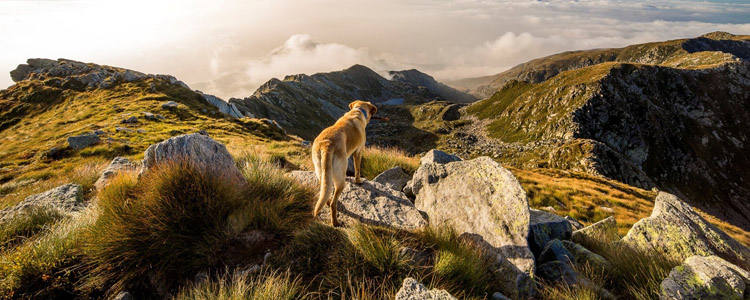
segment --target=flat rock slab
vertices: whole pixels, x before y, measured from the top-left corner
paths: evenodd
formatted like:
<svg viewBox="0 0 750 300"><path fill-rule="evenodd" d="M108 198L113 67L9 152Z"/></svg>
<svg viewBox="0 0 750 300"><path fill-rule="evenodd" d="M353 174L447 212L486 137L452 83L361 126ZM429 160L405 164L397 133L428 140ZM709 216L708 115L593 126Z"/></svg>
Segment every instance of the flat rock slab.
<svg viewBox="0 0 750 300"><path fill-rule="evenodd" d="M19 214L25 213L38 208L44 208L53 209L62 214L67 214L78 211L84 208L82 187L77 184L65 184L44 192L26 197L23 201L13 206L0 211L0 222L4 222L15 217Z"/></svg>
<svg viewBox="0 0 750 300"><path fill-rule="evenodd" d="M418 229L426 226L427 222L414 205L405 196L402 192L391 189L384 185L376 182L366 180L361 184L356 184L348 179L346 185L338 200L339 220L345 223L361 222L365 224L392 227L402 229ZM299 182L317 190L319 186L318 180L313 171L294 171L287 174ZM324 220L330 220L330 208L325 205L319 217Z"/></svg>
<svg viewBox="0 0 750 300"><path fill-rule="evenodd" d="M593 224L573 232L571 238L574 241L578 243L608 243L617 241L621 238L617 232L617 225L614 217L610 216Z"/></svg>
<svg viewBox="0 0 750 300"><path fill-rule="evenodd" d="M411 178L402 168L397 166L383 172L375 177L373 181L384 185L394 190L398 191L402 191L404 187L408 182Z"/></svg>
<svg viewBox="0 0 750 300"><path fill-rule="evenodd" d="M743 270L736 266L717 256L693 256L685 260L683 264L672 269L669 275L661 284L660 300L689 300L712 299L746 299L750 298L748 287L750 287L750 272Z"/></svg>
<svg viewBox="0 0 750 300"><path fill-rule="evenodd" d="M750 269L750 250L704 219L687 204L672 194L661 192L656 197L654 209L651 216L636 222L621 242L630 247L645 249L650 249L667 256L681 261L695 255L706 256L717 256L746 270Z"/></svg>

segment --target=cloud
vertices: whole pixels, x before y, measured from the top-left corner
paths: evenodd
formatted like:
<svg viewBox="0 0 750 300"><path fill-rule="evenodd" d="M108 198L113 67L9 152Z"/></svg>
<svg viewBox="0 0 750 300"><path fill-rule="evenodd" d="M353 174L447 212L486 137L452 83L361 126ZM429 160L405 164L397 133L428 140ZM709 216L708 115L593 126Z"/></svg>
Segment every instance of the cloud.
<svg viewBox="0 0 750 300"><path fill-rule="evenodd" d="M248 61L241 69L227 72L227 67L223 68L226 73L221 74L221 70L217 70L218 79L192 85L200 89L204 89L226 99L232 96L239 97L251 95L255 89L272 78L277 78L281 79L286 75L305 73L310 74L320 72L334 71L344 69L356 64L363 64L377 71L385 71L395 68L396 64L389 64L383 59L372 54L365 48L354 48L346 45L335 43L318 43L308 34L296 34L289 37L283 45L273 50L267 55L258 59ZM212 68L219 65L212 63ZM217 56L213 61L221 59Z"/></svg>

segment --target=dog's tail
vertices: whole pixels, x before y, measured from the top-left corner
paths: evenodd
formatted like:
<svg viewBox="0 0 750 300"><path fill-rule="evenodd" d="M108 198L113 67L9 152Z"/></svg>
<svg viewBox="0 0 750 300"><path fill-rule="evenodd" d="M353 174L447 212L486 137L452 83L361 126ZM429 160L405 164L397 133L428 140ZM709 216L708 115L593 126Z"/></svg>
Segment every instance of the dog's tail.
<svg viewBox="0 0 750 300"><path fill-rule="evenodd" d="M329 147L322 147L320 152L322 152L320 164L321 168L319 182L320 180L320 189L319 198L316 204L313 212L314 216L318 216L319 212L327 201L330 195L331 189L333 182L330 172L332 171L333 150Z"/></svg>

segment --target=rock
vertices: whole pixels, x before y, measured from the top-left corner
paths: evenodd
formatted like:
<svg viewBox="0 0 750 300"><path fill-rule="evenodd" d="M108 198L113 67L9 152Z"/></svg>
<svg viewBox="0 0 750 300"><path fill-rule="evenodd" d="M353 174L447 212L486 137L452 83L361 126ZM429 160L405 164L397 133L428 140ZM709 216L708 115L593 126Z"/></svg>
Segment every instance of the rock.
<svg viewBox="0 0 750 300"><path fill-rule="evenodd" d="M384 185L366 179L362 184L347 183L338 200L338 218L345 223L356 221L366 224L393 227L403 229L418 229L426 226L427 222L418 210L401 192L393 190ZM288 175L302 184L307 185L317 190L319 189L318 180L313 171L293 171ZM321 212L320 218L326 220L330 219L330 208L326 205Z"/></svg>
<svg viewBox="0 0 750 300"><path fill-rule="evenodd" d="M428 259L428 255L423 252L417 250L412 248L406 247L401 247L399 251L399 257L407 261L409 265L416 266L420 264L427 259Z"/></svg>
<svg viewBox="0 0 750 300"><path fill-rule="evenodd" d="M573 232L571 238L574 242L583 244L590 243L614 242L620 239L617 229L616 221L614 217L611 216L584 228Z"/></svg>
<svg viewBox="0 0 750 300"><path fill-rule="evenodd" d="M401 191L407 183L411 178L402 168L398 166L385 171L378 175L372 181L377 182L397 191Z"/></svg>
<svg viewBox="0 0 750 300"><path fill-rule="evenodd" d="M126 158L124 157L115 157L111 162L108 167L104 170L99 178L95 183L96 190L102 190L105 186L109 184L111 180L116 174L118 172L122 170L131 170L135 169L135 165Z"/></svg>
<svg viewBox="0 0 750 300"><path fill-rule="evenodd" d="M79 150L99 142L100 140L99 136L94 133L84 134L76 136L67 137L67 141L71 149Z"/></svg>
<svg viewBox="0 0 750 300"><path fill-rule="evenodd" d="M307 148L311 146L311 142L309 141L305 141L307 140L303 141L300 142L301 146L305 147Z"/></svg>
<svg viewBox="0 0 750 300"><path fill-rule="evenodd" d="M579 222L571 217L570 216L566 216L564 217L571 225L573 230L579 230L584 228L584 225Z"/></svg>
<svg viewBox="0 0 750 300"><path fill-rule="evenodd" d="M133 300L133 298L131 294L129 292L125 291L123 292L121 292L114 297L113 300Z"/></svg>
<svg viewBox="0 0 750 300"><path fill-rule="evenodd" d="M201 271L194 276L194 283L201 283L207 281L209 278L208 274L205 271Z"/></svg>
<svg viewBox="0 0 750 300"><path fill-rule="evenodd" d="M28 212L34 209L39 209L43 208L50 209L62 214L69 214L80 210L84 208L82 187L77 184L65 184L44 192L26 197L23 201L13 206L4 209L0 211L0 219L3 223L19 214Z"/></svg>
<svg viewBox="0 0 750 300"><path fill-rule="evenodd" d="M99 136L104 135L106 135L106 132L102 130L95 130L94 133L95 134Z"/></svg>
<svg viewBox="0 0 750 300"><path fill-rule="evenodd" d="M645 249L650 249L676 259L682 260L695 255L707 256L715 255L746 270L750 269L750 250L704 219L693 210L690 206L671 194L661 191L656 197L654 209L651 216L636 222L621 242L631 247Z"/></svg>
<svg viewBox="0 0 750 300"><path fill-rule="evenodd" d="M615 212L613 208L603 206L599 206L599 209L604 212L610 214L614 214Z"/></svg>
<svg viewBox="0 0 750 300"><path fill-rule="evenodd" d="M23 80L27 78L27 77L33 70L33 68L29 65L25 64L20 64L15 70L10 71L11 78L14 82L18 82Z"/></svg>
<svg viewBox="0 0 750 300"><path fill-rule="evenodd" d="M143 161L139 176L158 163L170 160L185 159L189 161L221 173L225 175L227 179L236 181L239 184L247 184L245 178L237 167L233 158L229 153L224 145L207 136L195 133L191 134L177 136L156 144L151 145L145 152Z"/></svg>
<svg viewBox="0 0 750 300"><path fill-rule="evenodd" d="M548 242L554 239L565 240L570 239L572 231L572 228L569 222L563 218L550 213L535 209L530 209L530 230L528 239L530 248L535 255L539 254Z"/></svg>
<svg viewBox="0 0 750 300"><path fill-rule="evenodd" d="M138 121L137 117L133 116L130 117L122 120L121 123L126 124L133 124L138 123Z"/></svg>
<svg viewBox="0 0 750 300"><path fill-rule="evenodd" d="M177 102L173 101L167 101L160 106L165 109L177 108L180 105Z"/></svg>
<svg viewBox="0 0 750 300"><path fill-rule="evenodd" d="M118 132L133 132L135 131L129 128L121 127L116 127L115 131L116 130Z"/></svg>
<svg viewBox="0 0 750 300"><path fill-rule="evenodd" d="M688 258L683 264L672 269L668 277L661 282L660 299L667 300L678 299L682 300L695 299L750 299L750 272L742 269L717 256L704 257L695 255Z"/></svg>
<svg viewBox="0 0 750 300"><path fill-rule="evenodd" d="M575 265L579 266L583 266L587 265L597 270L601 270L608 271L613 270L613 265L603 257L597 254L590 251L584 247L571 241L567 241L563 240L562 244L574 258L573 261Z"/></svg>
<svg viewBox="0 0 750 300"><path fill-rule="evenodd" d="M496 292L492 294L492 299L495 300L510 300L510 299L506 297L506 296L499 292Z"/></svg>
<svg viewBox="0 0 750 300"><path fill-rule="evenodd" d="M442 118L441 116L442 120L447 121L452 121L460 119L460 114L459 110L462 106L458 104L452 104L443 109Z"/></svg>
<svg viewBox="0 0 750 300"><path fill-rule="evenodd" d="M456 161L462 161L458 156L452 155L436 149L432 149L423 156L420 160L420 164L431 163L443 164Z"/></svg>
<svg viewBox="0 0 750 300"><path fill-rule="evenodd" d="M573 269L571 265L567 263L559 261L551 261L537 266L536 271L536 275L540 278L555 283L564 283L570 286L576 285L578 280L578 276L577 272Z"/></svg>
<svg viewBox="0 0 750 300"><path fill-rule="evenodd" d="M160 120L157 116L152 113L148 112L142 112L143 115L145 119L153 121L157 121Z"/></svg>
<svg viewBox="0 0 750 300"><path fill-rule="evenodd" d="M267 265L269 263L272 256L272 253L270 252L268 252L264 255L263 260L263 265Z"/></svg>
<svg viewBox="0 0 750 300"><path fill-rule="evenodd" d="M436 226L447 225L453 227L457 232L472 235L474 239L481 239L480 244L486 247L487 251L496 255L502 271L500 275L507 278L502 283L504 288L503 292L515 299L534 294L532 280L534 265L533 255L528 245L530 215L526 194L517 179L506 169L489 157L480 157L469 161L456 161L445 164L431 163L429 159L422 158L423 163L416 172L411 182L412 190L416 195L415 204L418 209L425 212L429 217L429 222ZM446 157L428 154L424 157ZM433 161L445 161L440 158ZM439 153L433 149L432 153Z"/></svg>
<svg viewBox="0 0 750 300"><path fill-rule="evenodd" d="M543 264L548 262L557 261L568 263L572 265L575 260L575 258L567 249L560 240L554 239L547 243L538 258L537 261L538 264Z"/></svg>
<svg viewBox="0 0 750 300"><path fill-rule="evenodd" d="M218 108L220 112L235 118L242 118L243 116L242 112L233 104L227 102L213 95L205 94L200 91L195 91L198 93L210 104Z"/></svg>
<svg viewBox="0 0 750 300"><path fill-rule="evenodd" d="M395 300L457 300L457 299L444 290L435 289L431 290L427 289L424 285L420 283L414 278L409 277L404 280L401 288L399 290L396 295Z"/></svg>
<svg viewBox="0 0 750 300"><path fill-rule="evenodd" d="M137 129L136 132L141 133L145 133L148 132L144 129Z"/></svg>

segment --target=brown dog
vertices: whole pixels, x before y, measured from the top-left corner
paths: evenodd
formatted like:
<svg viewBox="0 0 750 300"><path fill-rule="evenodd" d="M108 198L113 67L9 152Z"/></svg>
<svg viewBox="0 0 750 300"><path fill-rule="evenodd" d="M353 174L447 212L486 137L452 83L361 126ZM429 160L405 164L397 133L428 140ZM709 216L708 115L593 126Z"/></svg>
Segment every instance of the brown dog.
<svg viewBox="0 0 750 300"><path fill-rule="evenodd" d="M331 208L331 220L332 226L338 226L337 215L337 200L345 186L346 172L349 157L353 155L356 183L361 183L360 172L360 166L362 151L365 146L365 128L373 114L377 113L377 108L369 102L357 100L349 104L350 111L336 121L334 125L323 130L313 142L312 151L312 158L316 175L321 185L319 198L315 206L313 215L317 216L326 202ZM334 191L332 199L330 195L332 186Z"/></svg>

